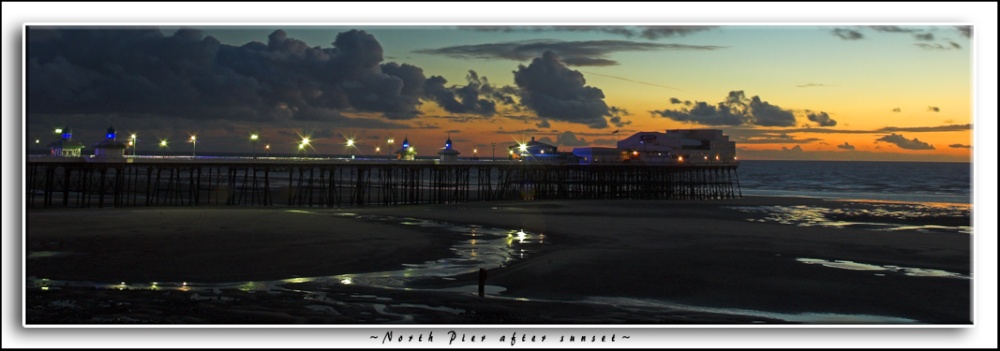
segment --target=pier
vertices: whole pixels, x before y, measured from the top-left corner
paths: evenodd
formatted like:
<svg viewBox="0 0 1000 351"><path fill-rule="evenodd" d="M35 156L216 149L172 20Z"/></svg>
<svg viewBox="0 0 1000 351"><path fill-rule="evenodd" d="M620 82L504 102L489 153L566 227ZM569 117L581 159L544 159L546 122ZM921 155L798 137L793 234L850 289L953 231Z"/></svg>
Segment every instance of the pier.
<svg viewBox="0 0 1000 351"><path fill-rule="evenodd" d="M85 162L54 159L29 159L25 166L25 205L30 208L109 208L163 206L276 206L299 207L345 207L459 203L477 201L563 199L630 199L643 200L666 199L701 200L742 198L736 163L714 163L678 165L613 164L591 165L563 165L527 162L492 162L474 161L446 163L415 161L301 161L279 160L136 160L141 162Z"/></svg>

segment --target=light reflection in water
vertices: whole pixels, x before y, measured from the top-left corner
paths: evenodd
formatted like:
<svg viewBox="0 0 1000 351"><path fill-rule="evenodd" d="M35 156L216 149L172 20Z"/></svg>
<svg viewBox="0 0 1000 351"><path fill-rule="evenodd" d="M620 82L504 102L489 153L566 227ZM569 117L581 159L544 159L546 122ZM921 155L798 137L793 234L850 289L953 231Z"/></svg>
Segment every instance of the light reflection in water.
<svg viewBox="0 0 1000 351"><path fill-rule="evenodd" d="M763 214L763 218L752 218L747 220L754 222L767 222L808 227L814 226L839 228L852 227L884 231L897 231L908 230L922 232L933 231L972 234L972 227L963 225L951 226L932 224L912 224L912 221L928 222L937 219L954 221L955 218L969 218L971 206L963 204L952 204L948 205L937 203L895 203L865 202L863 203L853 203L840 207L826 207L801 205L793 206L762 206L728 207L745 213ZM830 204L832 206L841 206L840 202Z"/></svg>
<svg viewBox="0 0 1000 351"><path fill-rule="evenodd" d="M935 277L965 279L971 279L971 276L964 275L957 273L940 270L897 266L893 265L876 265L843 260L839 260L831 261L822 259L810 258L797 258L796 261L807 264L812 264L821 265L825 267L849 270L864 271L873 271L893 273L900 273L907 276L920 277ZM877 275L884 276L884 274L878 274Z"/></svg>
<svg viewBox="0 0 1000 351"><path fill-rule="evenodd" d="M358 285L393 288L404 288L407 282L430 277L445 278L478 271L480 267L493 268L502 266L516 258L523 258L537 250L532 247L537 244L541 244L541 240L535 241L535 234L521 230L502 229L475 225L458 225L449 223L412 218L404 218L391 216L359 215L352 213L340 213L335 216L374 221L379 221L418 227L438 232L443 231L471 237L469 240L459 240L450 248L455 257L447 257L432 261L405 264L398 270L378 272L355 273L332 276L310 277L297 277L272 281L258 281L223 283L200 283L187 281L179 283L154 282L150 285L121 283L115 284L75 281L60 281L58 285L123 290L153 290L210 291L217 294L221 293L221 289L237 289L245 292L286 290L281 284L313 282L322 285ZM40 287L52 285L51 280L29 277L29 287ZM475 293L476 286L460 288ZM291 210L291 212L320 214L315 212ZM501 286L490 290L497 292L502 291ZM516 236L517 244L513 243Z"/></svg>

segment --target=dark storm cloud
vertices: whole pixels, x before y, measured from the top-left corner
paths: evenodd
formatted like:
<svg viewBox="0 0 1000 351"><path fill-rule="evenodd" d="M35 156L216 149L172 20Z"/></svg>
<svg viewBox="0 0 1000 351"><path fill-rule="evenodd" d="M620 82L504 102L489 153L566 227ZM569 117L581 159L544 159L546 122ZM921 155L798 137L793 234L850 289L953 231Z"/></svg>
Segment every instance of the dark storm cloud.
<svg viewBox="0 0 1000 351"><path fill-rule="evenodd" d="M338 34L330 48L311 47L279 30L268 36L267 43L252 42L240 47L221 44L215 39L196 30L182 29L169 36L154 28L82 28L50 29L29 27L27 38L27 106L29 113L84 113L107 114L143 113L149 115L198 119L229 119L258 121L307 120L343 120L342 112L371 112L393 119L410 119L417 116L422 93L423 73L417 66L383 63L383 49L374 37L366 32L354 30Z"/></svg>
<svg viewBox="0 0 1000 351"><path fill-rule="evenodd" d="M551 128L551 124L547 120L543 120L537 123L536 122L536 127L541 128Z"/></svg>
<svg viewBox="0 0 1000 351"><path fill-rule="evenodd" d="M698 123L706 125L748 125L771 126L795 126L795 119L793 113L762 100L757 96L747 99L743 91L731 91L725 101L713 105L700 101L695 101L691 107L674 110L667 109L651 111L653 115L672 119L678 121L692 123Z"/></svg>
<svg viewBox="0 0 1000 351"><path fill-rule="evenodd" d="M951 148L971 148L971 145L959 144L952 144L948 146Z"/></svg>
<svg viewBox="0 0 1000 351"><path fill-rule="evenodd" d="M839 149L848 150L855 150L856 148L855 146L851 145L847 142L845 142L845 143L841 145L837 145L838 150Z"/></svg>
<svg viewBox="0 0 1000 351"><path fill-rule="evenodd" d="M901 112L901 108L897 108L899 107L892 109L892 112Z"/></svg>
<svg viewBox="0 0 1000 351"><path fill-rule="evenodd" d="M533 110L544 119L583 124L593 128L608 128L608 122L604 117L614 117L604 99L604 94L599 88L587 86L583 74L578 71L568 69L555 53L547 51L541 57L533 59L529 66L519 65L518 70L514 72L515 83L519 88L520 100L521 104Z"/></svg>
<svg viewBox="0 0 1000 351"><path fill-rule="evenodd" d="M826 112L820 112L818 113L809 113L807 116L808 120L818 123L821 127L831 127L837 125L837 121L833 120Z"/></svg>
<svg viewBox="0 0 1000 351"><path fill-rule="evenodd" d="M795 146L791 148L784 147L780 148L784 151L789 152L800 153L804 152L800 145L795 145Z"/></svg>
<svg viewBox="0 0 1000 351"><path fill-rule="evenodd" d="M675 98L671 97L673 98L670 98L670 103L673 104L680 104L683 102L679 99Z"/></svg>
<svg viewBox="0 0 1000 351"><path fill-rule="evenodd" d="M836 28L831 31L832 34L845 40L856 40L863 39L863 35L859 32L854 30L843 28Z"/></svg>
<svg viewBox="0 0 1000 351"><path fill-rule="evenodd" d="M928 106L927 112L940 112L940 108L938 107L932 106Z"/></svg>
<svg viewBox="0 0 1000 351"><path fill-rule="evenodd" d="M689 50L714 50L722 48L718 46L649 43L619 40L579 41L531 40L523 41L467 45L454 46L434 49L415 50L416 53L439 55L455 58L470 59L502 59L520 61L526 61L550 51L562 58L565 64L577 66L601 66L616 65L617 62L606 57L610 54L623 51Z"/></svg>
<svg viewBox="0 0 1000 351"><path fill-rule="evenodd" d="M893 133L876 139L876 142L885 142L893 144L903 149L914 150L934 150L935 148L931 145L916 138L912 139L907 139L902 135Z"/></svg>
<svg viewBox="0 0 1000 351"><path fill-rule="evenodd" d="M461 28L479 31L510 32L519 31L532 31L536 32L549 31L595 32L619 35L627 38L640 37L647 39L653 40L665 37L684 36L693 33L715 29L718 26L642 26L634 27L630 26L626 27L622 26L578 26L571 25L567 26L470 26Z"/></svg>
<svg viewBox="0 0 1000 351"><path fill-rule="evenodd" d="M935 36L931 33L920 33L914 35L915 39L923 41L933 41Z"/></svg>
<svg viewBox="0 0 1000 351"><path fill-rule="evenodd" d="M485 76L481 78L475 71L470 70L466 77L467 85L445 87L447 82L445 78L438 76L432 76L426 80L424 90L428 99L436 102L447 111L453 113L462 113L475 114L490 117L497 112L496 107L498 103L507 104L513 104L513 91L509 87L497 88L490 84Z"/></svg>

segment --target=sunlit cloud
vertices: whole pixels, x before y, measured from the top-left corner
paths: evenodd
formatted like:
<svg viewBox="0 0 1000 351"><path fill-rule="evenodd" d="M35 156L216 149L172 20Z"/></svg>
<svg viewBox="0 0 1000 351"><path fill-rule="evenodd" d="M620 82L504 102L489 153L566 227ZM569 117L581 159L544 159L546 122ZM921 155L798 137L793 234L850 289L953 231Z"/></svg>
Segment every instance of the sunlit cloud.
<svg viewBox="0 0 1000 351"><path fill-rule="evenodd" d="M876 142L886 142L897 146L903 149L912 150L935 150L934 146L920 140L916 138L912 139L906 139L903 135L892 133L894 134L887 135L877 139Z"/></svg>

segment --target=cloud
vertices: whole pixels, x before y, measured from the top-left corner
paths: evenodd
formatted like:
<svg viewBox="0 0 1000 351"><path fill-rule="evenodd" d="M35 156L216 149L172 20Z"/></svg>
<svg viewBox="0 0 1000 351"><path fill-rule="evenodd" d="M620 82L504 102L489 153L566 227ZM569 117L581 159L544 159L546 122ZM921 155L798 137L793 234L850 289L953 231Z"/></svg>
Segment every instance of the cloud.
<svg viewBox="0 0 1000 351"><path fill-rule="evenodd" d="M715 29L718 26L640 26L636 27L630 26L587 26L570 25L566 26L469 26L461 28L479 31L508 32L521 31L532 31L536 32L549 31L595 32L619 35L627 38L640 37L653 40L665 37L680 36L684 36L693 33Z"/></svg>
<svg viewBox="0 0 1000 351"><path fill-rule="evenodd" d="M511 95L513 91L507 88L497 88L490 84L485 76L481 78L471 69L466 76L467 85L446 87L447 80L439 76L432 76L426 80L423 89L428 99L437 102L446 112L475 114L488 117L493 116L497 111L496 107L498 103L514 104Z"/></svg>
<svg viewBox="0 0 1000 351"><path fill-rule="evenodd" d="M519 65L514 74L515 83L519 88L520 100L521 104L535 111L540 118L587 125L592 128L608 128L608 122L604 117L613 117L611 111L604 100L604 94L599 88L587 86L583 74L578 71L568 69L555 53L547 51L542 56L533 60L529 66Z"/></svg>
<svg viewBox="0 0 1000 351"><path fill-rule="evenodd" d="M836 28L831 31L832 34L845 40L856 40L863 39L863 35L859 32L854 30L843 28Z"/></svg>
<svg viewBox="0 0 1000 351"><path fill-rule="evenodd" d="M551 128L551 124L547 120L543 120L537 123L536 122L536 127L541 128Z"/></svg>
<svg viewBox="0 0 1000 351"><path fill-rule="evenodd" d="M921 34L916 34L914 35L915 39L923 41L933 41L935 36L931 33L919 33Z"/></svg>
<svg viewBox="0 0 1000 351"><path fill-rule="evenodd" d="M791 148L783 147L781 148L783 151L797 153L803 153L804 151L801 147L800 145L795 145L795 146Z"/></svg>
<svg viewBox="0 0 1000 351"><path fill-rule="evenodd" d="M748 138L734 138L733 141L735 141L739 144L806 144L820 141L824 139L815 138L795 139L794 137L784 134L776 136L750 137Z"/></svg>
<svg viewBox="0 0 1000 351"><path fill-rule="evenodd" d="M928 106L927 112L940 112L940 108L938 107L932 106Z"/></svg>
<svg viewBox="0 0 1000 351"><path fill-rule="evenodd" d="M670 99L670 103L673 104L680 104L683 102L679 99L671 97Z"/></svg>
<svg viewBox="0 0 1000 351"><path fill-rule="evenodd" d="M947 42L948 46L937 43L919 43L913 44L921 48L931 50L943 50L960 49L961 47L960 45L954 42Z"/></svg>
<svg viewBox="0 0 1000 351"><path fill-rule="evenodd" d="M972 147L971 145L959 144L950 144L949 147L952 148L964 148L968 149Z"/></svg>
<svg viewBox="0 0 1000 351"><path fill-rule="evenodd" d="M417 117L421 97L419 85L423 73L416 66L383 64L383 49L374 36L363 31L353 30L337 34L332 48L311 47L279 30L269 34L266 43L253 42L240 46L226 45L196 30L182 29L168 35L155 28L77 28L55 29L28 27L26 44L27 108L33 114L89 113L110 115L131 114L199 119L227 119L247 121L344 120L343 112L376 113L384 117L401 120Z"/></svg>
<svg viewBox="0 0 1000 351"><path fill-rule="evenodd" d="M901 108L897 107L897 108L892 109L892 112L901 112Z"/></svg>
<svg viewBox="0 0 1000 351"><path fill-rule="evenodd" d="M619 128L632 124L632 121L628 120L624 120L622 116L627 116L631 114L627 110L613 106L610 106L609 110L611 117L608 121L616 127Z"/></svg>
<svg viewBox="0 0 1000 351"><path fill-rule="evenodd" d="M972 26L955 26L955 29L958 30L960 34L966 38L971 38L971 36L973 31Z"/></svg>
<svg viewBox="0 0 1000 351"><path fill-rule="evenodd" d="M529 129L513 130L508 131L504 130L499 130L494 132L494 133L499 134L522 135L531 134L535 134L540 133L540 130L532 128L527 128Z"/></svg>
<svg viewBox="0 0 1000 351"><path fill-rule="evenodd" d="M804 88L807 87L825 87L828 85L816 83L806 83L808 84L797 85L796 87Z"/></svg>
<svg viewBox="0 0 1000 351"><path fill-rule="evenodd" d="M723 48L719 46L675 44L664 44L617 40L575 41L541 40L506 42L455 46L433 49L424 49L413 51L416 53L438 55L463 59L501 59L519 61L526 61L542 55L546 52L552 52L561 57L564 64L575 66L602 66L617 65L617 62L606 57L614 52L633 51L690 50L715 50Z"/></svg>
<svg viewBox="0 0 1000 351"><path fill-rule="evenodd" d="M841 145L837 145L838 150L839 149L848 150L855 150L856 148L855 146L851 145L847 142L845 142L845 143Z"/></svg>
<svg viewBox="0 0 1000 351"><path fill-rule="evenodd" d="M795 126L795 119L793 113L764 101L757 96L747 99L743 91L731 91L725 101L713 105L700 101L695 101L691 107L674 110L665 109L651 111L651 114L683 122L696 123L707 125L733 125L786 126Z"/></svg>
<svg viewBox="0 0 1000 351"><path fill-rule="evenodd" d="M557 145L560 146L574 147L579 146L585 146L589 144L583 137L578 138L574 132L566 131L557 135L556 140Z"/></svg>
<svg viewBox="0 0 1000 351"><path fill-rule="evenodd" d="M939 132L944 132L967 131L972 129L972 124L964 124L960 125L925 126L911 127L886 127L869 130L860 130L817 128L774 129L746 128L733 128L726 130L732 137L745 137L762 136L782 134L807 133L830 134L874 134L897 133L903 132L910 133Z"/></svg>
<svg viewBox="0 0 1000 351"><path fill-rule="evenodd" d="M887 135L880 138L876 139L876 143L881 142L885 142L893 144L903 149L914 150L934 150L935 148L931 145L916 138L910 140L899 134L892 133L891 135Z"/></svg>
<svg viewBox="0 0 1000 351"><path fill-rule="evenodd" d="M820 112L818 113L809 113L807 116L808 120L818 123L821 127L831 127L837 125L837 121L833 120L826 112Z"/></svg>
<svg viewBox="0 0 1000 351"><path fill-rule="evenodd" d="M869 26L871 29L882 32L899 33L913 33L918 32L921 30L915 29L904 28L897 26Z"/></svg>

